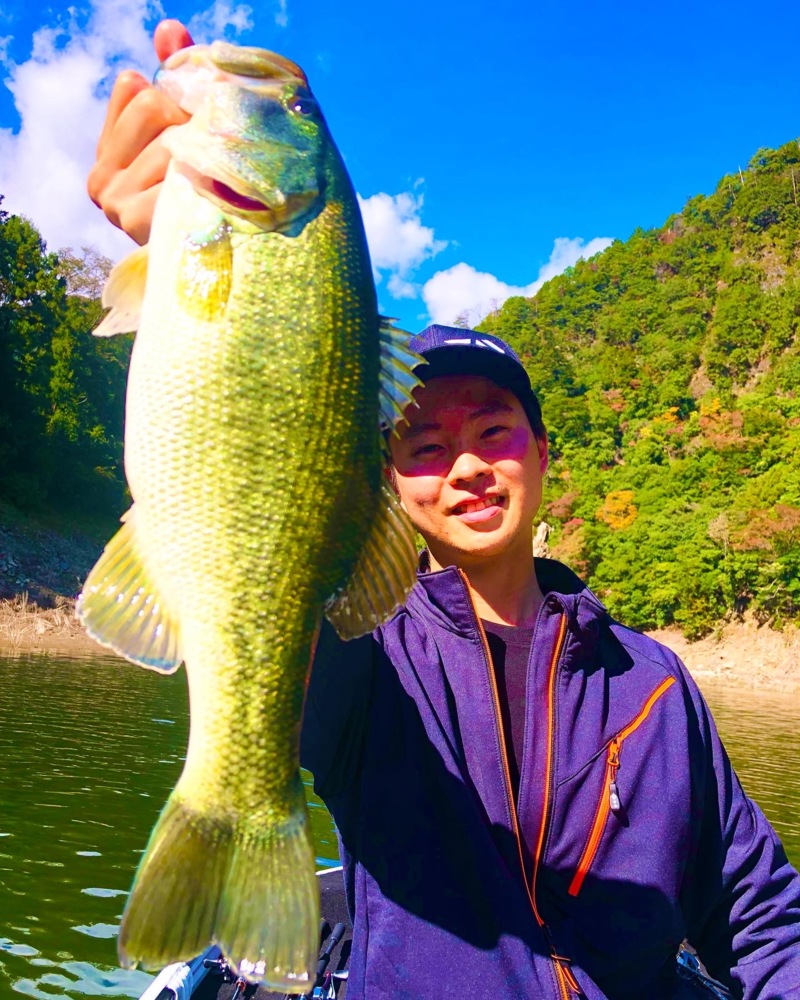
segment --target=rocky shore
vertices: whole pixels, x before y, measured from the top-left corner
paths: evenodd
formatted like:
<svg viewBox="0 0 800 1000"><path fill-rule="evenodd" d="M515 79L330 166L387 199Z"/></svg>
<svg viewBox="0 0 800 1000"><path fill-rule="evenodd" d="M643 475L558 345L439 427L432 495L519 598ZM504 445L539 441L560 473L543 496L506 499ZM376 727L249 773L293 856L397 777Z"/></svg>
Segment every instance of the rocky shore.
<svg viewBox="0 0 800 1000"><path fill-rule="evenodd" d="M676 629L662 629L648 634L673 650L684 662L701 687L706 679L744 689L750 688L800 694L800 630L793 626L777 631L746 616L743 621L735 621L725 624L715 633L698 641L690 642Z"/></svg>

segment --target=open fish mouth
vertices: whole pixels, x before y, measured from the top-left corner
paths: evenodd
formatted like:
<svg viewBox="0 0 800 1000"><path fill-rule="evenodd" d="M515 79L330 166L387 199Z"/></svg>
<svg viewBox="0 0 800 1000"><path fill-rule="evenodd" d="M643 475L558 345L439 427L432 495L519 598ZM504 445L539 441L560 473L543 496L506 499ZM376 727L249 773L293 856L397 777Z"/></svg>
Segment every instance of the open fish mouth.
<svg viewBox="0 0 800 1000"><path fill-rule="evenodd" d="M271 211L270 206L264 202L254 198L246 196L238 192L228 185L221 181L207 178L207 190L218 199L223 201L239 211Z"/></svg>
<svg viewBox="0 0 800 1000"><path fill-rule="evenodd" d="M315 188L309 190L282 195L277 199L269 201L262 197L257 197L249 191L234 187L226 181L200 171L185 162L175 165L197 191L225 211L229 211L243 219L249 220L265 230L280 230L302 217L309 211L319 196L319 190Z"/></svg>

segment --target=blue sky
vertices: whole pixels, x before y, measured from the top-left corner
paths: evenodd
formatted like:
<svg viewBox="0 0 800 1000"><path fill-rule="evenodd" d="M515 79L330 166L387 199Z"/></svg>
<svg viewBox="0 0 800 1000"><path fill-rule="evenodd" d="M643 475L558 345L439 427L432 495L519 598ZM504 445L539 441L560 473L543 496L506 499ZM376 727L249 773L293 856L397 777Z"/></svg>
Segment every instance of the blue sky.
<svg viewBox="0 0 800 1000"><path fill-rule="evenodd" d="M781 0L770 4L661 2L479 3L472 0L406 0L401 4L356 1L268 0L252 6L227 0L196 7L182 1L162 7L146 0L94 0L90 4L34 5L27 0L5 0L0 15L0 185L7 209L30 216L53 248L91 244L118 259L128 246L90 203L83 189L110 84L117 69L133 64L150 75L156 67L148 35L161 15L191 21L198 42L220 37L281 51L305 67L361 198L383 310L414 331L430 318L447 323L464 313L473 323L511 293L532 292L541 281L638 227L658 226L693 194L711 192L720 176L744 166L759 147L779 145L800 136L796 45L797 7Z"/></svg>

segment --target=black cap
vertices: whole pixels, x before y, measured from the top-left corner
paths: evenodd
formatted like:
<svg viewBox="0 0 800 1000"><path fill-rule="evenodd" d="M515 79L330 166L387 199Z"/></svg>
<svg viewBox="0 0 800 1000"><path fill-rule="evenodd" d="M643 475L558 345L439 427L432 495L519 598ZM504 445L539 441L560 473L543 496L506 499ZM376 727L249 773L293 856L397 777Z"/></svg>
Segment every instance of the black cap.
<svg viewBox="0 0 800 1000"><path fill-rule="evenodd" d="M531 385L529 377L516 354L510 346L496 336L457 327L432 325L410 339L408 347L428 361L426 365L417 367L415 374L425 382L437 376L456 375L474 375L488 378L499 386L512 392L519 400L533 429L541 428L542 422L541 408Z"/></svg>

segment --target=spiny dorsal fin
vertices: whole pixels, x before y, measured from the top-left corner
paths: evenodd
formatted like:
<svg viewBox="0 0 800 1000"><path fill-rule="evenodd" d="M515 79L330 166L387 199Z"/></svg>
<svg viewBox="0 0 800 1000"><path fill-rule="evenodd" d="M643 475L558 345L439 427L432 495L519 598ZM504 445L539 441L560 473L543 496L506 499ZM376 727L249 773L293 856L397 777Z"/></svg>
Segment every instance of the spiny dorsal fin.
<svg viewBox="0 0 800 1000"><path fill-rule="evenodd" d="M87 631L94 639L135 663L166 674L174 672L182 661L178 646L178 628L171 618L139 557L136 547L135 507L131 507L123 519L123 526L111 540L89 575L77 603L77 615Z"/></svg>
<svg viewBox="0 0 800 1000"><path fill-rule="evenodd" d="M390 617L397 608L403 604L416 579L417 555L415 545L415 531L388 482L381 485L378 507L366 541L350 579L344 589L330 600L325 609L325 614L341 638L347 640L368 633Z"/></svg>
<svg viewBox="0 0 800 1000"><path fill-rule="evenodd" d="M408 348L409 334L392 326L393 321L384 317L380 317L379 333L381 370L379 400L380 418L382 430L390 429L394 431L403 418L404 409L413 401L412 390L423 383L414 373L415 366L425 363L424 359Z"/></svg>
<svg viewBox="0 0 800 1000"><path fill-rule="evenodd" d="M114 267L110 273L102 293L102 306L112 309L93 331L94 335L106 337L138 330L146 282L149 256L147 245L136 249Z"/></svg>

